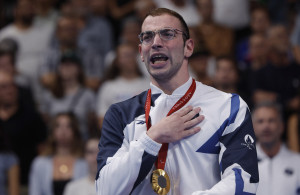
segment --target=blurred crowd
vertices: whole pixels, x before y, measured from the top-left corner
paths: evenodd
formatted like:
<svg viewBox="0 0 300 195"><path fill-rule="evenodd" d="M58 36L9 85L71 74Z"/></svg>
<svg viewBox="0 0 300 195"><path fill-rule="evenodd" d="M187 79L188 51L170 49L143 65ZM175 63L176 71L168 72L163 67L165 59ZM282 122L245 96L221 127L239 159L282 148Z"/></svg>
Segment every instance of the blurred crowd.
<svg viewBox="0 0 300 195"><path fill-rule="evenodd" d="M149 88L149 77L146 69L139 56L138 46L141 23L149 10L158 7L164 7L174 10L182 15L190 28L190 34L195 43L194 52L189 61L191 74L196 80L226 92L239 94L247 103L251 110L265 102L274 102L281 107L283 131L277 135L286 143L288 148L296 152L300 151L300 3L296 0L79 0L11 0L0 2L1 13L0 18L0 195L28 194L32 195L51 194L59 195L94 194L94 177L97 170L96 159L98 141L101 135L101 125L106 111L111 104L127 99Z"/></svg>

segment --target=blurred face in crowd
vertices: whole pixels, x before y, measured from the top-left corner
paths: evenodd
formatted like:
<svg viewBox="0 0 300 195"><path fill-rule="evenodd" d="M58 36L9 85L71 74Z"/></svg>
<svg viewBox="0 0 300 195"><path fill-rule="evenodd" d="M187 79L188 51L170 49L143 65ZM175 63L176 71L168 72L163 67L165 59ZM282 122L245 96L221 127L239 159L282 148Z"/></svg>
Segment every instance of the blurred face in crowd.
<svg viewBox="0 0 300 195"><path fill-rule="evenodd" d="M74 62L63 62L59 65L58 69L58 73L62 79L64 81L73 80L78 78L79 73L80 69L79 70L79 65Z"/></svg>
<svg viewBox="0 0 300 195"><path fill-rule="evenodd" d="M131 71L135 72L137 67L136 57L137 55L136 50L132 47L134 46L126 45L122 45L118 47L117 52L117 63L121 72L124 71Z"/></svg>
<svg viewBox="0 0 300 195"><path fill-rule="evenodd" d="M210 20L212 19L213 11L213 4L211 0L197 0L197 3L198 9L204 21L206 20Z"/></svg>
<svg viewBox="0 0 300 195"><path fill-rule="evenodd" d="M140 27L141 27L139 22L135 21L127 21L124 25L122 32L122 38L125 43L129 43L133 45L137 45L139 44L139 40L137 36L138 35L140 31Z"/></svg>
<svg viewBox="0 0 300 195"><path fill-rule="evenodd" d="M257 59L264 58L266 57L268 52L268 48L267 41L265 37L261 35L252 35L250 38L250 45L249 49L250 55L252 59Z"/></svg>
<svg viewBox="0 0 300 195"><path fill-rule="evenodd" d="M54 138L56 141L57 145L62 146L70 146L71 142L72 143L74 136L71 124L71 119L66 115L61 115L56 118L54 130Z"/></svg>
<svg viewBox="0 0 300 195"><path fill-rule="evenodd" d="M136 1L135 6L136 15L137 15L140 20L143 20L146 16L149 11L156 8L157 7L155 3L154 4L153 0L139 0L141 1Z"/></svg>
<svg viewBox="0 0 300 195"><path fill-rule="evenodd" d="M231 60L225 59L221 59L217 61L217 66L215 74L215 79L214 79L216 86L218 86L224 89L229 88L236 85L238 78L237 69L236 71L235 65Z"/></svg>
<svg viewBox="0 0 300 195"><path fill-rule="evenodd" d="M5 106L9 106L14 105L17 103L18 99L18 93L17 88L14 82L14 79L12 75L6 72L0 71L0 105Z"/></svg>
<svg viewBox="0 0 300 195"><path fill-rule="evenodd" d="M6 72L10 74L14 74L15 69L13 63L12 56L11 56L7 54L8 55L1 55L0 58L0 71L2 71Z"/></svg>
<svg viewBox="0 0 300 195"><path fill-rule="evenodd" d="M17 4L15 14L16 20L20 21L21 22L25 25L31 25L33 21L35 14L35 10L33 5L33 1L31 0L19 0Z"/></svg>
<svg viewBox="0 0 300 195"><path fill-rule="evenodd" d="M57 37L61 45L68 47L75 47L77 43L78 32L76 20L71 18L61 17L63 18L60 18L57 24Z"/></svg>
<svg viewBox="0 0 300 195"><path fill-rule="evenodd" d="M187 58L191 56L193 51L194 45L193 41L190 39L184 42L182 32L177 31L174 38L170 40L163 40L159 35L159 33L155 33L153 40L148 44L142 43L139 45L139 49L141 56L142 60L145 64L147 69L151 76L153 78L157 81L167 81L174 78L180 79L184 75L188 75L185 69L188 63L188 59ZM167 14L164 14L160 16L149 16L145 19L141 30L142 32L151 31L155 32L155 31L167 28L176 29L182 31L183 28L179 20L175 17Z"/></svg>
<svg viewBox="0 0 300 195"><path fill-rule="evenodd" d="M253 11L251 15L251 27L253 31L253 33L266 34L268 29L269 29L270 25L270 21L268 15L265 10L259 9L257 9Z"/></svg>
<svg viewBox="0 0 300 195"><path fill-rule="evenodd" d="M200 56L196 56L190 59L190 65L192 69L196 74L201 75L205 75L207 70L208 60L208 56L202 55Z"/></svg>
<svg viewBox="0 0 300 195"><path fill-rule="evenodd" d="M105 0L89 0L89 8L93 14L103 16L106 14L108 6L107 5L107 1Z"/></svg>
<svg viewBox="0 0 300 195"><path fill-rule="evenodd" d="M255 134L258 140L263 146L270 147L279 142L280 142L280 139L283 132L283 124L279 114L276 110L276 109L268 107L261 107L254 111L253 116L253 123Z"/></svg>
<svg viewBox="0 0 300 195"><path fill-rule="evenodd" d="M86 144L85 151L85 159L87 162L90 169L91 173L97 173L97 155L99 151L98 146L99 140L97 139L89 139Z"/></svg>
<svg viewBox="0 0 300 195"><path fill-rule="evenodd" d="M287 52L289 48L289 38L287 30L284 25L276 25L271 27L268 33L268 38L270 47L272 47L279 51L283 52Z"/></svg>

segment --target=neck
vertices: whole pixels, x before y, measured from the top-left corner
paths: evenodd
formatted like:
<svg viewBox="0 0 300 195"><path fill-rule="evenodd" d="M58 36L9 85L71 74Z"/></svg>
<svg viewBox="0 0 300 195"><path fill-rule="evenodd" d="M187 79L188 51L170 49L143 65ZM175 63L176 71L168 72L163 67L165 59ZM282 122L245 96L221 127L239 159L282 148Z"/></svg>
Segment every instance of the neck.
<svg viewBox="0 0 300 195"><path fill-rule="evenodd" d="M69 157L71 154L70 148L67 146L59 146L57 147L56 156L61 157Z"/></svg>
<svg viewBox="0 0 300 195"><path fill-rule="evenodd" d="M278 142L271 144L261 144L261 147L263 151L267 154L267 156L271 158L278 154L279 151L281 146L281 141L278 141Z"/></svg>

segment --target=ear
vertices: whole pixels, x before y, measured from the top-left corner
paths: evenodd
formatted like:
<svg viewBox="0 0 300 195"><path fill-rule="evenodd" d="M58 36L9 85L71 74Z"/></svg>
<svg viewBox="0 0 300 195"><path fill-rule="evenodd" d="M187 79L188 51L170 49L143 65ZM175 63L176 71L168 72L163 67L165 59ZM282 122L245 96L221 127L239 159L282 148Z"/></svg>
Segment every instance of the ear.
<svg viewBox="0 0 300 195"><path fill-rule="evenodd" d="M184 55L187 59L189 57L193 54L194 46L194 41L192 39L188 39L187 41L186 39L184 51Z"/></svg>
<svg viewBox="0 0 300 195"><path fill-rule="evenodd" d="M139 45L139 51L142 62L144 62L144 58L142 52L142 47L140 43Z"/></svg>

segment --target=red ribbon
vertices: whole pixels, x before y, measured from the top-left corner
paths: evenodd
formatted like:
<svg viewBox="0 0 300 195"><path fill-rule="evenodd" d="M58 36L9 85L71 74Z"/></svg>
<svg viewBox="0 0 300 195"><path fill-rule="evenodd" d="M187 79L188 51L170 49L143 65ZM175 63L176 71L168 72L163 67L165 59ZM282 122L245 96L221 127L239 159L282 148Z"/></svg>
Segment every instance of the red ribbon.
<svg viewBox="0 0 300 195"><path fill-rule="evenodd" d="M195 91L196 87L196 83L194 79L191 85L187 91L175 104L170 110L167 115L168 116L182 108L192 97ZM156 168L159 169L164 169L167 155L168 149L168 143L163 143L158 155L158 157L155 163ZM151 125L150 116L149 118L151 103L151 89L148 90L148 91L144 109L145 109L145 115L146 121L147 131L150 129Z"/></svg>

